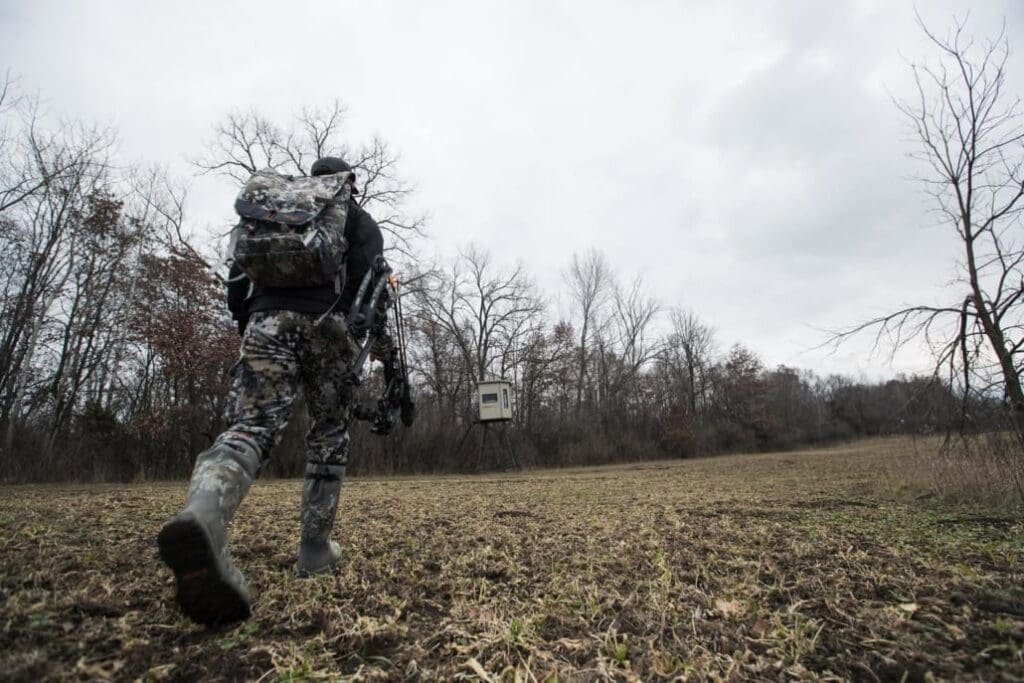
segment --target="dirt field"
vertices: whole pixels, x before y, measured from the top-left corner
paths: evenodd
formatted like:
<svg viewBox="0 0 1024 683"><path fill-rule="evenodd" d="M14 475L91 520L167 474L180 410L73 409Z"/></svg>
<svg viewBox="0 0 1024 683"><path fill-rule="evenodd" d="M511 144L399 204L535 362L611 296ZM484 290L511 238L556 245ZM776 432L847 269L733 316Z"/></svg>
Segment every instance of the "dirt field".
<svg viewBox="0 0 1024 683"><path fill-rule="evenodd" d="M823 451L493 476L349 481L339 515L346 558L335 576L302 581L293 574L299 495L298 481L258 482L243 506L233 531L234 557L249 579L255 605L251 622L214 633L190 625L172 608L172 579L156 558L154 534L183 501L184 483L118 486L8 487L0 490L0 679L141 680L469 680L510 681L670 680L1024 680L1024 523L1019 519L964 511L926 499L897 497L876 485L907 446L898 442L869 442Z"/></svg>

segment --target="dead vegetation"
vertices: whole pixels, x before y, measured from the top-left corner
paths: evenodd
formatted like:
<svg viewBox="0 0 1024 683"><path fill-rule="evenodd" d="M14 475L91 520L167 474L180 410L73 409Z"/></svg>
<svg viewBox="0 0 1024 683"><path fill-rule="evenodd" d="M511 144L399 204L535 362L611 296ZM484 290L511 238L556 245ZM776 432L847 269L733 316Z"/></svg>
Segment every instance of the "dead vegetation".
<svg viewBox="0 0 1024 683"><path fill-rule="evenodd" d="M465 680L510 681L671 680L1018 680L1024 676L1024 523L1014 515L973 513L932 499L902 501L877 486L910 448L905 442L874 442L828 450L496 476L349 481L340 514L346 556L338 574L304 582L293 575L299 495L296 481L259 482L244 504L233 532L234 556L249 578L255 601L254 619L233 629L210 633L187 623L171 608L171 579L156 558L153 534L184 498L184 483L106 486L19 486L0 491L0 680Z"/></svg>
<svg viewBox="0 0 1024 683"><path fill-rule="evenodd" d="M1021 509L1024 505L1024 438L1016 430L1008 429L976 434L949 434L942 440L933 439L928 448L917 449L913 457L903 458L899 469L895 469L895 474L910 487L922 490L924 495L938 494L950 501L984 506L996 510Z"/></svg>

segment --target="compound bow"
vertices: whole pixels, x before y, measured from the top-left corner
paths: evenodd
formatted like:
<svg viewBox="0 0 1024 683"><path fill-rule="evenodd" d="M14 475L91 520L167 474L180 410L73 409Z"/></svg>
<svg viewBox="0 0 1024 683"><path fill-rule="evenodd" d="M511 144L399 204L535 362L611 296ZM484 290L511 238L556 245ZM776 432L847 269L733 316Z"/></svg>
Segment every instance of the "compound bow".
<svg viewBox="0 0 1024 683"><path fill-rule="evenodd" d="M352 411L356 418L371 423L370 432L385 436L392 431L399 418L404 426L411 426L415 418L415 405L411 399L406 352L406 340L399 282L385 259L378 256L372 267L363 277L347 318L348 329L360 343L358 354L347 375L348 384L360 386L362 369L371 353L380 358L384 365L384 389L374 408L357 404ZM389 318L393 326L394 336L388 333Z"/></svg>

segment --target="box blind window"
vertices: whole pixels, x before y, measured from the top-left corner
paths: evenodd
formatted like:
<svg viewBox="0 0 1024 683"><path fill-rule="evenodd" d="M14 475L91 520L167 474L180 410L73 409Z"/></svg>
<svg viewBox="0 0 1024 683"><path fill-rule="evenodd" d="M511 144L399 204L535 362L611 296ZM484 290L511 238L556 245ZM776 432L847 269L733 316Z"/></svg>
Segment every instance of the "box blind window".
<svg viewBox="0 0 1024 683"><path fill-rule="evenodd" d="M481 402L484 404L490 404L498 402L498 393L486 393L481 395Z"/></svg>

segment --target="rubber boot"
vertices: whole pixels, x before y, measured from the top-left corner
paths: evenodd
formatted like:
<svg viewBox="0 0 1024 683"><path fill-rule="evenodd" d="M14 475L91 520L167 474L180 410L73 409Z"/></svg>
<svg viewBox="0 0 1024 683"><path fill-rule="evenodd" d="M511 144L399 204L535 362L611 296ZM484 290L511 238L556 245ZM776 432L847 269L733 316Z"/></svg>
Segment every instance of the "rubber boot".
<svg viewBox="0 0 1024 683"><path fill-rule="evenodd" d="M345 470L345 465L331 465L308 463L303 488L301 519L301 534L297 565L297 571L300 576L308 576L329 571L341 560L341 546L330 538L337 510L341 485Z"/></svg>
<svg viewBox="0 0 1024 683"><path fill-rule="evenodd" d="M222 441L198 456L188 493L188 501L184 510L164 525L157 537L160 557L174 573L176 581L176 600L183 613L195 622L208 626L218 626L245 620L251 615L251 605L243 575L232 563L226 542L228 525L255 476L259 462L258 454L251 447Z"/></svg>

